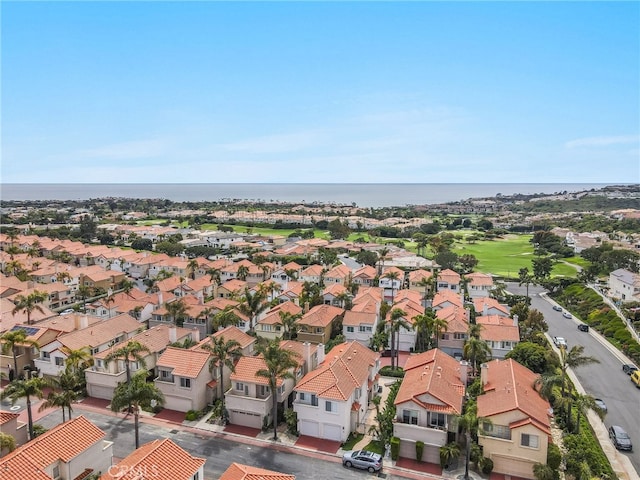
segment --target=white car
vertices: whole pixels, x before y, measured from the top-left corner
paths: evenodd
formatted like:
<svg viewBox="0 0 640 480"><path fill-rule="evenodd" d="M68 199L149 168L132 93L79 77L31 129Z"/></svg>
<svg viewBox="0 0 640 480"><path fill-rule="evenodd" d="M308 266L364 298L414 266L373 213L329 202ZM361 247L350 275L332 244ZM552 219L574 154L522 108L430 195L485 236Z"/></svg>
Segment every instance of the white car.
<svg viewBox="0 0 640 480"><path fill-rule="evenodd" d="M61 311L59 315L65 315L75 313L75 310L72 308L68 308L70 309L66 309L62 311Z"/></svg>
<svg viewBox="0 0 640 480"><path fill-rule="evenodd" d="M559 348L567 348L567 344L566 340L562 337L561 337L555 336L557 337L553 337L553 341L556 347Z"/></svg>

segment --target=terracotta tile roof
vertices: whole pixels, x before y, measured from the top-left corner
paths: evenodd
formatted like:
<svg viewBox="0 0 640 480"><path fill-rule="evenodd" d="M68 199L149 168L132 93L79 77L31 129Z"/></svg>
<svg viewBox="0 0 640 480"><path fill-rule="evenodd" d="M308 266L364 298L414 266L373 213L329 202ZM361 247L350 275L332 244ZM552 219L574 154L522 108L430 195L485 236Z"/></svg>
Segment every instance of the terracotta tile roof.
<svg viewBox="0 0 640 480"><path fill-rule="evenodd" d="M345 312L343 320L343 326L351 326L368 325L372 325L376 323L377 316L376 313L360 312L349 310Z"/></svg>
<svg viewBox="0 0 640 480"><path fill-rule="evenodd" d="M80 349L84 347L96 347L115 338L124 333L129 334L139 329L144 327L142 324L128 314L120 314L110 319L104 320L88 327L59 336L58 339L63 345L73 350Z"/></svg>
<svg viewBox="0 0 640 480"><path fill-rule="evenodd" d="M420 292L414 290L402 289L397 291L394 298L394 302L400 302L406 299L411 301L419 306L423 309L425 308L421 307L423 296Z"/></svg>
<svg viewBox="0 0 640 480"><path fill-rule="evenodd" d="M280 347L284 349L289 350L295 353L294 359L296 360L299 366L302 366L306 360L305 355L305 343L293 340L282 340L280 343ZM314 344L308 344L310 349L310 356L317 352L318 345ZM308 368L310 369L313 367L309 364Z"/></svg>
<svg viewBox="0 0 640 480"><path fill-rule="evenodd" d="M260 385L268 385L269 381L266 377L261 377L256 375L256 372L267 368L264 359L261 357L241 357L238 361L235 367L235 371L230 376L231 380L236 381ZM282 379L278 379L277 384L278 386L282 385L283 381Z"/></svg>
<svg viewBox="0 0 640 480"><path fill-rule="evenodd" d="M329 295L337 296L343 293L348 292L347 288L342 284L337 283L333 283L329 285L323 290L322 295L326 295L331 294Z"/></svg>
<svg viewBox="0 0 640 480"><path fill-rule="evenodd" d="M451 305L436 311L437 318L444 319L448 324L446 331L450 333L466 333L470 327L466 315L466 311L460 307Z"/></svg>
<svg viewBox="0 0 640 480"><path fill-rule="evenodd" d="M493 278L489 275L478 272L475 272L464 276L470 281L468 285L479 286L493 286Z"/></svg>
<svg viewBox="0 0 640 480"><path fill-rule="evenodd" d="M489 324L483 324L483 325L480 331L480 339L487 341L507 341L516 342L520 341L519 328L512 324L503 325Z"/></svg>
<svg viewBox="0 0 640 480"><path fill-rule="evenodd" d="M19 414L0 410L0 426L5 424L14 419L19 417Z"/></svg>
<svg viewBox="0 0 640 480"><path fill-rule="evenodd" d="M311 265L303 270L299 273L299 277L304 277L317 276L319 277L322 273L324 268L320 265L314 264L315 265Z"/></svg>
<svg viewBox="0 0 640 480"><path fill-rule="evenodd" d="M59 461L68 463L88 448L101 441L105 438L106 434L83 416L81 415L55 427L18 448L0 460L0 469L3 479L12 477L5 477L5 472L1 470L3 463L11 457L22 456L41 469L48 467ZM20 477L20 480L38 478L30 475Z"/></svg>
<svg viewBox="0 0 640 480"><path fill-rule="evenodd" d="M447 302L454 304L462 308L463 304L460 294L459 294L447 289L445 289L437 292L434 297L431 305L435 308Z"/></svg>
<svg viewBox="0 0 640 480"><path fill-rule="evenodd" d="M461 280L460 275L454 271L449 269L446 269L441 271L438 275L438 281L442 281L451 284L459 284Z"/></svg>
<svg viewBox="0 0 640 480"><path fill-rule="evenodd" d="M356 388L368 381L370 369L374 366L379 358L379 354L374 352L355 341L344 343L335 347L330 351L322 364L316 369L306 374L298 383L295 388L296 391L315 393L319 397L345 401L350 398Z"/></svg>
<svg viewBox="0 0 640 480"><path fill-rule="evenodd" d="M394 404L398 405L407 402L413 402L427 410L434 410L452 414L461 414L465 387L461 379L460 364L452 357L437 349L433 349L418 355L410 356L405 365L405 375L395 400ZM442 404L437 404L432 401L428 401L429 396L439 400Z"/></svg>
<svg viewBox="0 0 640 480"><path fill-rule="evenodd" d="M421 269L420 269L409 272L408 277L408 278L411 283L418 283L422 280L425 279L425 280L430 278L434 275L429 271Z"/></svg>
<svg viewBox="0 0 640 480"><path fill-rule="evenodd" d="M114 351L119 349L131 342L136 341L148 348L151 353L157 353L165 349L170 344L170 330L171 326L167 325L158 325L135 335L125 342L121 342L113 346L94 355L94 359L102 359ZM192 334L192 330L175 326L176 330L176 338L178 342L183 340Z"/></svg>
<svg viewBox="0 0 640 480"><path fill-rule="evenodd" d="M365 265L353 273L353 278L359 278L373 280L377 274L377 272L375 268L369 265Z"/></svg>
<svg viewBox="0 0 640 480"><path fill-rule="evenodd" d="M509 312L506 306L500 304L496 299L489 297L473 298L473 302L475 310L478 314L482 314L485 306L489 309L496 309L502 312L508 316Z"/></svg>
<svg viewBox="0 0 640 480"><path fill-rule="evenodd" d="M329 278L346 279L351 273L351 271L346 265L342 264L331 269L325 273L324 278Z"/></svg>
<svg viewBox="0 0 640 480"><path fill-rule="evenodd" d="M234 340L238 342L243 349L256 341L256 338L251 336L234 326L229 326L214 333L212 336L217 338L222 337L227 341L230 340ZM207 337L190 349L195 350L200 350L202 345L211 343L211 338Z"/></svg>
<svg viewBox="0 0 640 480"><path fill-rule="evenodd" d="M239 464L234 462L228 468L222 475L219 480L295 480L295 476L251 466Z"/></svg>
<svg viewBox="0 0 640 480"><path fill-rule="evenodd" d="M2 473L2 480L51 480L52 477L29 458L20 454L15 454L15 451L0 459L0 470Z"/></svg>
<svg viewBox="0 0 640 480"><path fill-rule="evenodd" d="M245 288L248 284L244 281L237 279L232 279L223 283L219 288L223 288L232 293L243 292Z"/></svg>
<svg viewBox="0 0 640 480"><path fill-rule="evenodd" d="M199 350L188 350L172 347L168 347L161 355L157 362L157 366L160 367L172 369L172 375L177 376L191 378L195 378L199 375L203 368L208 368L208 364L210 356L207 352Z"/></svg>
<svg viewBox="0 0 640 480"><path fill-rule="evenodd" d="M284 312L288 312L294 315L302 313L302 308L298 305L291 301L287 301L277 305L270 310L269 313L284 311Z"/></svg>
<svg viewBox="0 0 640 480"><path fill-rule="evenodd" d="M205 459L192 456L168 438L155 440L140 447L118 463L115 467L110 468L108 473L102 475L99 480L141 480L140 472L147 472L143 478L152 478L156 480L191 480L196 472L198 472L205 463Z"/></svg>
<svg viewBox="0 0 640 480"><path fill-rule="evenodd" d="M343 314L344 310L338 307L330 305L317 305L310 310L300 318L297 322L300 325L304 325L314 327L321 327L326 328L334 319Z"/></svg>
<svg viewBox="0 0 640 480"><path fill-rule="evenodd" d="M484 386L485 393L479 396L477 400L478 410L478 416L490 418L495 415L516 410L520 411L525 419L530 417L544 431L549 433L550 425L548 413L551 405L540 396L532 386L539 376L512 359L507 360L494 360L487 363L482 375L486 382Z"/></svg>

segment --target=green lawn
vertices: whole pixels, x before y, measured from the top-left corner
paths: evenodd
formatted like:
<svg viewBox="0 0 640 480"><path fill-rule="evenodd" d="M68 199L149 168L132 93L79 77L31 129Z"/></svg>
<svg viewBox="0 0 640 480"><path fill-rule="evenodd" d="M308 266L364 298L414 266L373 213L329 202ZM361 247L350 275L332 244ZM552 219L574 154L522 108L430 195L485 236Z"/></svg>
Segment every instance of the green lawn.
<svg viewBox="0 0 640 480"><path fill-rule="evenodd" d="M569 263L585 268L590 266L591 264L592 263L579 256L575 256L573 257L563 258L562 260Z"/></svg>

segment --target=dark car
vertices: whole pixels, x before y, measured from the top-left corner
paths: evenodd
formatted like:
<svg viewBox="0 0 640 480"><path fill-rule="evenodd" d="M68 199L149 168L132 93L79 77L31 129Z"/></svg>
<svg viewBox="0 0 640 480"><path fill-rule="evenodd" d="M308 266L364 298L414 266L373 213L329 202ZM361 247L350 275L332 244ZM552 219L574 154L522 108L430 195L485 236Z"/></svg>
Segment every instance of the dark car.
<svg viewBox="0 0 640 480"><path fill-rule="evenodd" d="M552 306L553 310L560 312L562 311L562 308L560 306L556 305Z"/></svg>
<svg viewBox="0 0 640 480"><path fill-rule="evenodd" d="M589 325L585 324L579 324L577 328L579 329L577 330L584 332L588 332L589 330Z"/></svg>
<svg viewBox="0 0 640 480"><path fill-rule="evenodd" d="M354 467L367 470L371 473L377 472L382 469L382 458L380 454L364 450L357 450L353 451L348 451L344 453L342 461L343 465L347 467Z"/></svg>
<svg viewBox="0 0 640 480"><path fill-rule="evenodd" d="M632 364L623 364L622 367L623 372L627 374L627 375L631 375L633 372L639 370L637 369L639 368Z"/></svg>
<svg viewBox="0 0 640 480"><path fill-rule="evenodd" d="M619 426L613 425L609 427L609 436L617 450L621 450L632 451L632 443L628 435L624 429Z"/></svg>
<svg viewBox="0 0 640 480"><path fill-rule="evenodd" d="M595 404L602 412L607 413L608 410L606 405L604 401L603 400L599 398L595 398L594 401Z"/></svg>

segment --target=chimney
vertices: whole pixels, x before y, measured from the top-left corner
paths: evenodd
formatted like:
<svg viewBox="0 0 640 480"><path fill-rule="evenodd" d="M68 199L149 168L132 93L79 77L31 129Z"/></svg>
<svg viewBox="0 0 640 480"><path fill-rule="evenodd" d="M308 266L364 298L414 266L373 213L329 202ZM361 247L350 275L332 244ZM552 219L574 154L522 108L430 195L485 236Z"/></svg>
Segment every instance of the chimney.
<svg viewBox="0 0 640 480"><path fill-rule="evenodd" d="M82 315L80 318L80 329L83 329L88 327L89 326L88 319L87 315Z"/></svg>
<svg viewBox="0 0 640 480"><path fill-rule="evenodd" d="M483 305L483 316L487 316L488 314L488 306L486 302Z"/></svg>
<svg viewBox="0 0 640 480"><path fill-rule="evenodd" d="M162 306L164 304L163 295L161 291L159 291L158 294L158 306Z"/></svg>
<svg viewBox="0 0 640 480"><path fill-rule="evenodd" d="M488 377L487 379L488 373L488 364L486 363L482 363L484 364L481 364L480 372L481 376L480 375L481 381L481 383L484 387L488 381Z"/></svg>
<svg viewBox="0 0 640 480"><path fill-rule="evenodd" d="M177 328L174 326L170 326L169 329L168 334L169 332L169 341L170 343L174 343L177 342Z"/></svg>
<svg viewBox="0 0 640 480"><path fill-rule="evenodd" d="M325 346L321 343L317 345L317 362L319 366L324 360L325 358Z"/></svg>
<svg viewBox="0 0 640 480"><path fill-rule="evenodd" d="M459 361L460 367L460 379L465 387L465 389L468 382L468 375L469 365L467 361L463 360Z"/></svg>
<svg viewBox="0 0 640 480"><path fill-rule="evenodd" d="M192 340L197 343L201 342L200 341L200 333L199 329L195 328L193 328L191 335Z"/></svg>
<svg viewBox="0 0 640 480"><path fill-rule="evenodd" d="M517 327L518 327L518 316L517 314L513 316L513 325Z"/></svg>
<svg viewBox="0 0 640 480"><path fill-rule="evenodd" d="M199 291L197 295L199 305L203 305L204 303L204 296L202 291Z"/></svg>
<svg viewBox="0 0 640 480"><path fill-rule="evenodd" d="M310 307L309 302L305 302L303 308L303 313L307 313L308 312Z"/></svg>
<svg viewBox="0 0 640 480"><path fill-rule="evenodd" d="M308 341L303 343L303 348L305 364L305 369L304 373L306 373L314 369L315 365L312 364L311 351L311 345Z"/></svg>

